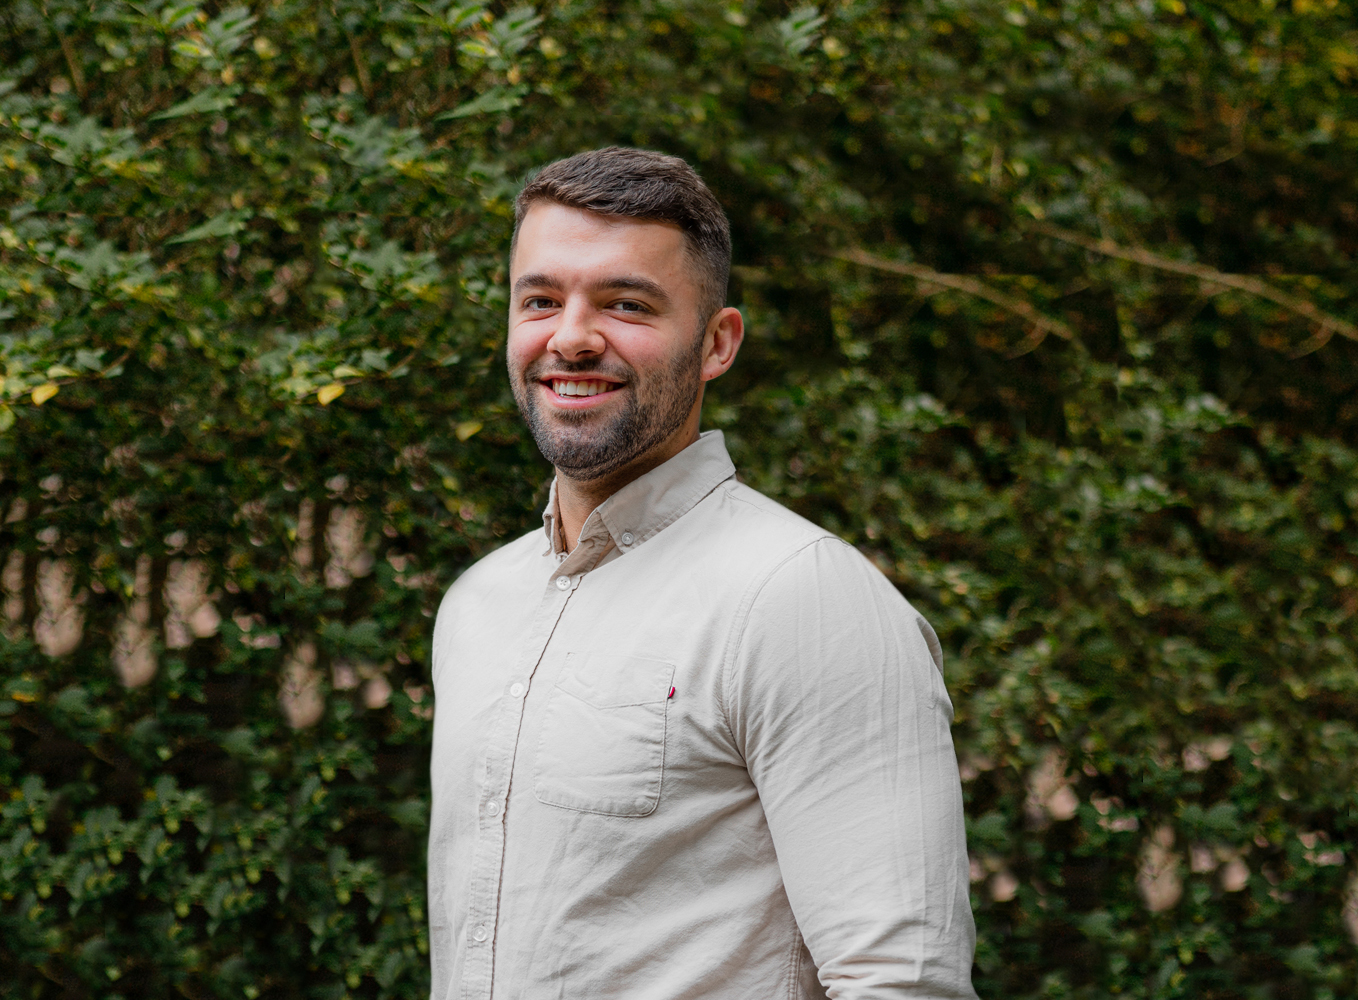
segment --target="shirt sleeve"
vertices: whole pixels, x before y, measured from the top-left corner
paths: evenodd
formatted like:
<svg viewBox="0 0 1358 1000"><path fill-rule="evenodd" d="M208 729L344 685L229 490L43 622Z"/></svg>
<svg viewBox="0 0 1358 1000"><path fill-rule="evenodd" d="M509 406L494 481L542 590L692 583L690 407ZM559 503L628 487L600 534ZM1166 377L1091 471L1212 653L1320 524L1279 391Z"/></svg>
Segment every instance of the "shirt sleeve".
<svg viewBox="0 0 1358 1000"><path fill-rule="evenodd" d="M813 543L790 557L749 596L743 627L732 637L726 676L728 720L763 804L791 908L829 997L850 1000L893 998L975 998L970 976L976 935L968 898L968 870L960 782L950 731L952 707L943 683L939 645L931 627L857 550L832 537Z"/></svg>

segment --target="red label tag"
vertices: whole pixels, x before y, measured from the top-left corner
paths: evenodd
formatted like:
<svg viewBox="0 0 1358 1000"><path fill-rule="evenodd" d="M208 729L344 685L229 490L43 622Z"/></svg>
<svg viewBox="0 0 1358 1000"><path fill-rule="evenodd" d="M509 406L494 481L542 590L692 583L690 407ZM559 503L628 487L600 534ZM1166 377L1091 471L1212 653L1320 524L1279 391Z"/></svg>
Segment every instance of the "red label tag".
<svg viewBox="0 0 1358 1000"><path fill-rule="evenodd" d="M671 687L668 698L673 698L675 694L676 689L673 687Z"/></svg>

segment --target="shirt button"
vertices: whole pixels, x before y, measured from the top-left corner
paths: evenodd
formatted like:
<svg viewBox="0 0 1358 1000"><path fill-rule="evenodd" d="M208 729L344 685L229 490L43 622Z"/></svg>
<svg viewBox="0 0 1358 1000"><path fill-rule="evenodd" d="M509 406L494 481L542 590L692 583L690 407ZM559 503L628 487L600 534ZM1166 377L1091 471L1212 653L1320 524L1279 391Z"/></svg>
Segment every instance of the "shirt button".
<svg viewBox="0 0 1358 1000"><path fill-rule="evenodd" d="M632 532L626 531L621 534L620 541L623 546L631 546L635 541L635 537Z"/></svg>
<svg viewBox="0 0 1358 1000"><path fill-rule="evenodd" d="M522 683L514 683L509 690L511 697L517 698L522 696L526 690Z"/></svg>
<svg viewBox="0 0 1358 1000"><path fill-rule="evenodd" d="M480 925L475 930L473 934L473 939L477 942L483 942L487 939L488 935L485 925Z"/></svg>
<svg viewBox="0 0 1358 1000"><path fill-rule="evenodd" d="M570 577L563 575L556 579L555 584L558 589L562 591L569 589L570 585Z"/></svg>
<svg viewBox="0 0 1358 1000"><path fill-rule="evenodd" d="M489 815L493 817L498 815L500 811L500 803L493 801L487 804L486 810Z"/></svg>

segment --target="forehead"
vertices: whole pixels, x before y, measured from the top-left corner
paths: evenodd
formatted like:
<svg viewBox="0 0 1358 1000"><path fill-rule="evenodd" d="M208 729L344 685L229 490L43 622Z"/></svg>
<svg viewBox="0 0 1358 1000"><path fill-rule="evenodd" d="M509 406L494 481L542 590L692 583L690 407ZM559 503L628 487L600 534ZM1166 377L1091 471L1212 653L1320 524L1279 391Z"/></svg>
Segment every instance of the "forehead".
<svg viewBox="0 0 1358 1000"><path fill-rule="evenodd" d="M529 208L518 228L510 273L540 272L563 278L576 274L598 277L594 272L602 269L627 273L642 272L657 280L690 282L691 278L686 263L687 249L683 231L673 223L603 215L550 202L537 202Z"/></svg>

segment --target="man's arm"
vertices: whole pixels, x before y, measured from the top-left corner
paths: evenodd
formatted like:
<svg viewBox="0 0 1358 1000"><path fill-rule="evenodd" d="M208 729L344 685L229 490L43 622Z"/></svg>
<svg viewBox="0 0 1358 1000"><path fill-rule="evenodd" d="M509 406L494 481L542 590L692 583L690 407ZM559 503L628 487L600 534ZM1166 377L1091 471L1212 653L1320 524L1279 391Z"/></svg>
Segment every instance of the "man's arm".
<svg viewBox="0 0 1358 1000"><path fill-rule="evenodd" d="M976 936L968 899L968 870L960 784L949 728L952 715L931 628L862 556L837 539L810 544L782 564L752 596L743 626L733 638L725 676L729 719L766 813L789 901L829 997L847 1000L874 998L974 998L970 974Z"/></svg>

